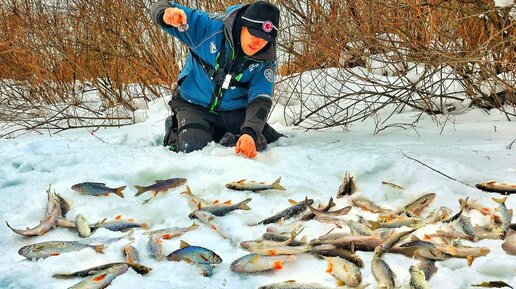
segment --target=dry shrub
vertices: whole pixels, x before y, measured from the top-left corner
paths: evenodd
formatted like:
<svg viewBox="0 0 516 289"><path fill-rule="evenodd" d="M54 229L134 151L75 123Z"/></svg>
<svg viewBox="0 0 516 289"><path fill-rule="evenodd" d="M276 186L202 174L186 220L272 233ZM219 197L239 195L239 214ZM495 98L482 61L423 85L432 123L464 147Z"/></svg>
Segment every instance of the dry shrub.
<svg viewBox="0 0 516 289"><path fill-rule="evenodd" d="M288 76L278 85L277 96L288 100L284 104L301 103L302 113L293 108L293 124L314 128L344 126L367 117L374 117L379 110L393 103L400 108L408 107L435 115L452 109L446 100L462 101L468 99L480 107L504 109L503 104L514 103L515 37L514 20L515 7L495 8L493 0L428 0L273 0L283 10L279 46L279 75ZM46 128L58 131L78 127L96 127L129 124L135 120L132 113L144 103L161 97L174 82L187 50L151 22L147 12L154 1L142 0L99 1L83 0L67 0L51 2L43 0L0 0L0 121L10 121L9 126L0 136L13 136L25 130ZM313 78L302 76L303 85L314 87L310 93L296 90L296 74L316 69L333 68L344 69L328 85L329 89L322 89L323 83L317 83L321 73L315 73ZM180 2L187 6L223 14L227 7L242 2L221 0L211 1L188 0ZM357 73L362 68L374 72L373 63L384 65L382 74L400 77L403 84L379 81L369 75ZM454 95L445 93L450 81L458 81L465 91ZM351 91L350 77L365 87L360 91ZM416 70L414 62L423 66L416 81L408 76ZM448 79L435 80L443 71L447 73ZM387 97L388 101L378 102L378 96ZM99 99L92 98L92 91L98 93ZM88 117L79 115L85 111L90 112ZM354 105L338 103L351 100ZM310 99L314 95L323 102Z"/></svg>

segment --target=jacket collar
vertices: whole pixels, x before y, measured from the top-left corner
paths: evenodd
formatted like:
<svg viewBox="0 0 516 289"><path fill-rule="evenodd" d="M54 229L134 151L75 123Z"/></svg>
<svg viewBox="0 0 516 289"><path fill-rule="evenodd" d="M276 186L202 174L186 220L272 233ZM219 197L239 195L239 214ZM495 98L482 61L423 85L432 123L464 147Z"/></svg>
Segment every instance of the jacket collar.
<svg viewBox="0 0 516 289"><path fill-rule="evenodd" d="M233 29L237 15L241 12L245 11L249 6L250 4L242 6L238 5L228 8L226 16L223 19L226 35L229 39L234 48ZM276 52L276 44L268 43L265 47L253 56L247 56L248 58L259 61L275 61L277 57Z"/></svg>

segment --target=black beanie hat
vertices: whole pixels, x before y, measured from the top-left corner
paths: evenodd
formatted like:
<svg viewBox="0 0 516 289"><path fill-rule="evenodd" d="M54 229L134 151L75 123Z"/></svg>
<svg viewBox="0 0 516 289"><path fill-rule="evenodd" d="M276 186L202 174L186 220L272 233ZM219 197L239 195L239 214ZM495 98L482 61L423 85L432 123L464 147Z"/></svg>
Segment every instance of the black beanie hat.
<svg viewBox="0 0 516 289"><path fill-rule="evenodd" d="M252 3L241 17L241 22L243 26L247 27L250 34L252 35L274 43L278 32L279 27L280 13L279 9L271 3L264 1L257 1L254 3Z"/></svg>

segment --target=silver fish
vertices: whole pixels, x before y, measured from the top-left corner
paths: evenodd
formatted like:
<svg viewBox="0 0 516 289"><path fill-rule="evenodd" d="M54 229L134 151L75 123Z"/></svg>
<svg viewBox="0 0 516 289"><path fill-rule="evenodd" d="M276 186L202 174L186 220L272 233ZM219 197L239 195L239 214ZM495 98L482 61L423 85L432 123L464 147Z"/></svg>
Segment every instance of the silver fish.
<svg viewBox="0 0 516 289"><path fill-rule="evenodd" d="M61 209L59 205L55 202L53 209L45 219L41 221L39 225L31 229L22 230L11 227L7 221L6 222L7 226L14 232L20 235L27 236L27 237L38 236L45 234L49 230L56 227L57 220L61 215Z"/></svg>
<svg viewBox="0 0 516 289"><path fill-rule="evenodd" d="M352 204L364 210L369 211L373 213L383 213L388 212L391 210L385 209L375 204L371 201L365 198L361 197L360 198L356 198L352 200Z"/></svg>
<svg viewBox="0 0 516 289"><path fill-rule="evenodd" d="M507 233L511 224L512 219L512 215L509 211L505 204L507 197L506 197L502 199L491 198L500 205L499 206L499 207L494 210L499 213L501 216L502 225L501 226L503 230L504 234Z"/></svg>
<svg viewBox="0 0 516 289"><path fill-rule="evenodd" d="M280 185L281 177L275 181L271 184L267 184L264 182L248 181L244 179L226 184L225 187L229 189L241 191L250 191L255 192L273 189L278 190L285 190L285 188L284 187Z"/></svg>
<svg viewBox="0 0 516 289"><path fill-rule="evenodd" d="M299 215L304 212L307 208L308 205L312 205L314 201L312 200L314 199L306 199L306 200L298 203L276 214L257 223L258 224L267 224L274 223L280 220L281 219L285 220Z"/></svg>
<svg viewBox="0 0 516 289"><path fill-rule="evenodd" d="M110 188L105 185L105 183L89 182L82 182L84 183L79 183L72 186L71 189L83 194L94 196L107 196L112 193L124 199L123 191L127 186L123 186L116 188Z"/></svg>
<svg viewBox="0 0 516 289"><path fill-rule="evenodd" d="M139 263L140 261L139 252L135 247L130 244L128 244L124 246L122 250L123 253L126 257L126 262L131 264L134 263Z"/></svg>
<svg viewBox="0 0 516 289"><path fill-rule="evenodd" d="M505 195L516 194L516 184L510 184L506 182L502 182L490 181L489 182L485 182L477 184L474 186L477 188L484 191L489 192L499 193Z"/></svg>
<svg viewBox="0 0 516 289"><path fill-rule="evenodd" d="M190 231L197 229L200 226L194 222L191 226L184 228L176 227L172 227L155 230L145 232L142 234L151 236L152 235L156 235L163 239L167 240L176 237L180 236Z"/></svg>
<svg viewBox="0 0 516 289"><path fill-rule="evenodd" d="M122 220L120 216L117 216L114 221L109 221L103 222L98 225L98 228L103 228L107 229L111 231L125 231L129 230L133 228L142 228L146 230L148 229L148 224L144 223L137 223L132 219L126 220Z"/></svg>
<svg viewBox="0 0 516 289"><path fill-rule="evenodd" d="M326 272L329 273L336 278L341 281L346 285L351 287L355 287L359 285L362 280L362 276L359 268L353 263L341 258L337 257L326 257L325 260L327 261L328 265Z"/></svg>
<svg viewBox="0 0 516 289"><path fill-rule="evenodd" d="M486 247L471 247L463 246L457 247L449 245L445 246L436 246L437 249L456 258L463 258L467 260L469 267L477 257L485 256L490 253L490 249Z"/></svg>
<svg viewBox="0 0 516 289"><path fill-rule="evenodd" d="M403 211L408 211L417 216L419 216L423 210L427 207L432 203L436 196L436 194L434 193L428 193L416 199L416 200L405 206L404 205Z"/></svg>
<svg viewBox="0 0 516 289"><path fill-rule="evenodd" d="M206 211L216 216L223 216L230 212L234 211L235 210L250 210L250 208L246 205L253 199L249 198L234 205L220 204L214 204L206 206L200 208L200 210ZM189 216L191 218L195 218L195 215L193 211Z"/></svg>
<svg viewBox="0 0 516 289"><path fill-rule="evenodd" d="M158 235L154 234L149 237L147 244L147 251L150 255L152 257L158 261L162 261L164 258L162 246L162 243L163 239Z"/></svg>
<svg viewBox="0 0 516 289"><path fill-rule="evenodd" d="M125 264L121 264L119 265L115 265L90 277L87 278L73 286L68 289L101 289L106 287L110 285L113 280L117 277L123 274L128 270L128 266Z"/></svg>
<svg viewBox="0 0 516 289"><path fill-rule="evenodd" d="M86 269L70 273L56 273L52 275L53 278L60 279L68 279L80 277L85 277L94 275L100 272L112 267L116 265L126 265L131 268L137 273L141 275L146 275L152 271L152 268L147 267L137 263L117 262L113 263L105 264Z"/></svg>
<svg viewBox="0 0 516 289"><path fill-rule="evenodd" d="M98 253L103 253L104 246L103 244L97 245L93 245L83 244L79 242L73 241L49 241L47 242L38 243L25 246L19 249L18 254L25 257L29 259L40 259L49 257L53 256L57 256L63 253L77 251L81 250L85 248L91 248Z"/></svg>
<svg viewBox="0 0 516 289"><path fill-rule="evenodd" d="M266 271L271 270L279 270L283 269L283 263L293 262L297 258L292 255L264 256L253 254L249 254L237 259L231 263L230 267L231 271L236 272L245 272L250 273Z"/></svg>
<svg viewBox="0 0 516 289"><path fill-rule="evenodd" d="M389 266L380 256L380 252L381 248L377 247L375 250L371 264L371 270L375 279L377 283L377 287L379 288L392 289L396 289L395 281L396 275Z"/></svg>
<svg viewBox="0 0 516 289"><path fill-rule="evenodd" d="M227 234L222 228L218 222L217 217L214 215L208 212L200 210L195 210L197 211L194 211L195 216L202 222L207 225L213 230L217 232L222 238L227 239L229 238Z"/></svg>
<svg viewBox="0 0 516 289"><path fill-rule="evenodd" d="M293 246L289 246L292 242L297 236L301 231L296 233L292 231L290 239L284 242L277 242L261 240L251 241L244 241L240 243L241 247L252 253L265 256L290 255L298 254L309 251L312 245Z"/></svg>
<svg viewBox="0 0 516 289"><path fill-rule="evenodd" d="M154 198L160 192L165 192L172 188L174 188L182 185L186 183L188 179L184 178L170 178L172 179L162 180L156 180L154 184L147 186L141 186L137 185L133 186L137 189L137 194L136 192L135 196L138 196L146 192L152 192Z"/></svg>
<svg viewBox="0 0 516 289"><path fill-rule="evenodd" d="M211 250L203 247L197 246L193 246L181 240L179 249L171 253L167 256L167 260L179 262L180 261L184 261L188 263L203 264L218 264L222 263L222 258Z"/></svg>
<svg viewBox="0 0 516 289"><path fill-rule="evenodd" d="M349 261L353 263L360 268L364 268L364 263L362 259L356 254L351 251L339 248L334 245L328 244L322 244L311 248L309 252L316 255L326 257L338 257Z"/></svg>

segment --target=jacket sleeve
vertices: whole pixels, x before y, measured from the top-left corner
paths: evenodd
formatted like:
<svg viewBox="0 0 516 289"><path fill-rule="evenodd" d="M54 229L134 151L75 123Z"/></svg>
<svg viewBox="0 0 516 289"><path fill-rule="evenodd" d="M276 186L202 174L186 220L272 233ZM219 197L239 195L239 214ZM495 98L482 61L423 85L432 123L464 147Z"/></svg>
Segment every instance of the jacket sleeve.
<svg viewBox="0 0 516 289"><path fill-rule="evenodd" d="M191 48L199 46L206 37L210 30L209 28L211 17L204 11L192 9L178 4L174 2L161 0L152 5L150 11L151 18L153 22L161 27L164 31L173 36ZM186 13L189 28L185 33L170 25L167 25L163 20L163 16L166 9L173 7L181 9Z"/></svg>
<svg viewBox="0 0 516 289"><path fill-rule="evenodd" d="M261 134L272 106L272 100L274 81L275 68L276 68L275 62L264 63L261 70L257 70L251 79L248 95L248 105L246 111L246 117L241 129L242 133L246 133L252 136L255 142L260 134Z"/></svg>

